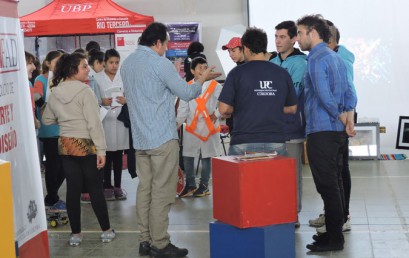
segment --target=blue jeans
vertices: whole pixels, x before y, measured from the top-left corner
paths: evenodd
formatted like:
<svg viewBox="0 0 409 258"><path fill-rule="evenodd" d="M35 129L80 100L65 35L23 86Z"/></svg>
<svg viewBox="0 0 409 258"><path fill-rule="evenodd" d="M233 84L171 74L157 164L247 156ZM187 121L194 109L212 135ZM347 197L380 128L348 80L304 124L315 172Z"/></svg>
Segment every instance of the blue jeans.
<svg viewBox="0 0 409 258"><path fill-rule="evenodd" d="M184 156L183 158L185 171L186 175L186 186L190 187L194 187L196 186L194 169L194 157L188 157ZM211 158L203 158L201 159L202 165L200 183L205 184L207 187L210 178L211 168Z"/></svg>
<svg viewBox="0 0 409 258"><path fill-rule="evenodd" d="M228 153L228 155L243 155L247 152L260 152L271 153L275 151L280 155L284 156L287 154L286 147L285 143L248 143L244 144L230 145Z"/></svg>

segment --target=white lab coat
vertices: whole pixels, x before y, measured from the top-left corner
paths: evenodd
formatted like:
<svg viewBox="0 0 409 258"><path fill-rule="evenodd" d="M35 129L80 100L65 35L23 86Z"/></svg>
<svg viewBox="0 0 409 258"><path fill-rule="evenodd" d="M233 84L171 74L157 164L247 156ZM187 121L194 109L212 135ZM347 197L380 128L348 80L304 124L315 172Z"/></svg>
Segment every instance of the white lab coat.
<svg viewBox="0 0 409 258"><path fill-rule="evenodd" d="M108 112L102 122L104 128L107 147L107 151L113 151L129 149L129 129L125 127L123 122L118 120L117 118L121 111L122 107L118 107L102 106L108 110ZM108 98L112 96L106 96L106 90L112 87L120 87L123 95L123 84L119 71L112 82L104 70L94 75L94 78L96 82L100 92L101 98Z"/></svg>
<svg viewBox="0 0 409 258"><path fill-rule="evenodd" d="M201 151L202 158L206 158L220 156L220 133L218 132L210 136L207 141L204 142L194 135L184 130L183 135L183 156L192 157L198 157ZM186 122L187 125L191 125L197 105L196 101L194 100L187 102L180 100L176 119L178 126ZM216 129L219 126L220 114L217 109L218 102L218 98L222 89L222 85L218 84L217 85L211 96L206 103L206 108L210 116L214 112L218 119L215 124ZM208 135L209 131L204 118L200 113L195 131L199 135L206 137ZM201 97L210 84L210 81L203 83Z"/></svg>

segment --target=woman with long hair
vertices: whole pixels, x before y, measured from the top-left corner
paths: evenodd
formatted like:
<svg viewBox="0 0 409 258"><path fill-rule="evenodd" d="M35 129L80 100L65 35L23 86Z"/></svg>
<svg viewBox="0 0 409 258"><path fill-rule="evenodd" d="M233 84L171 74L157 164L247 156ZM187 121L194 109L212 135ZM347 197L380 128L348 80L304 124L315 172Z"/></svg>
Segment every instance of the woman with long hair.
<svg viewBox="0 0 409 258"><path fill-rule="evenodd" d="M46 206L47 206L54 210L66 210L66 204L59 198L58 191L65 179L61 158L58 152L59 125L46 125L42 124L38 131L38 136L43 145L43 151L46 158L45 165L45 184L47 193L44 200ZM35 78L34 87L40 90L43 104L46 100L46 95L49 95L49 86L50 76L54 71L57 62L62 55L62 53L58 51L50 51L46 56L42 64L42 74ZM38 116L41 120L41 115L39 111Z"/></svg>
<svg viewBox="0 0 409 258"><path fill-rule="evenodd" d="M107 207L103 192L101 170L105 164L106 145L104 131L99 116L99 107L95 95L89 86L84 83L88 79L89 69L85 55L78 53L72 54L64 54L57 63L53 83L52 91L42 117L43 123L47 125L56 124L60 125L60 135L58 141L59 154L61 154L67 183L67 194L66 198L67 210L72 232L69 242L71 246L77 246L82 242L81 225L81 215L80 196L84 185L91 196L91 203L103 233L101 235L102 242L111 242L115 237L115 232L111 229Z"/></svg>

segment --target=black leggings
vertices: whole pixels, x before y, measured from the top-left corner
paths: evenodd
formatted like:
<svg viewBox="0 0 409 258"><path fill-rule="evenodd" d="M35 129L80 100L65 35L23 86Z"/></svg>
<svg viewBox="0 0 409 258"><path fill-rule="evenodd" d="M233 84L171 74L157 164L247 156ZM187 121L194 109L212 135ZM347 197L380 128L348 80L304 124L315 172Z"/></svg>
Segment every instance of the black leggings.
<svg viewBox="0 0 409 258"><path fill-rule="evenodd" d="M112 188L113 188L112 184L111 183L111 171L113 167L114 173L114 186L118 188L122 187L121 186L122 168L122 160L123 150L119 150L117 151L106 151L106 163L104 169L104 181L103 185L105 189Z"/></svg>
<svg viewBox="0 0 409 258"><path fill-rule="evenodd" d="M45 183L47 191L47 194L45 198L45 203L51 205L55 204L59 199L58 191L65 179L61 157L58 152L58 138L40 138L43 144L43 151L46 158L45 167Z"/></svg>
<svg viewBox="0 0 409 258"><path fill-rule="evenodd" d="M70 222L71 230L73 234L77 234L81 232L81 210L80 201L81 191L84 185L90 194L92 207L102 230L103 231L110 229L110 225L107 207L103 191L102 182L102 172L97 169L96 155L91 155L89 156L80 157L70 156L62 156L61 155L67 182L67 192L66 197L67 211Z"/></svg>

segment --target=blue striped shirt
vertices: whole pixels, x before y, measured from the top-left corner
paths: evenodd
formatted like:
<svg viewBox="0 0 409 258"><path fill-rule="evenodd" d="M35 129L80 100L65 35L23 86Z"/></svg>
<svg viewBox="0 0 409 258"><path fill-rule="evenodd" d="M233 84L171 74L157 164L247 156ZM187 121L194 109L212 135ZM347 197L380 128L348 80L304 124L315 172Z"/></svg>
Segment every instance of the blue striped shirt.
<svg viewBox="0 0 409 258"><path fill-rule="evenodd" d="M188 85L186 81L182 79L171 62L167 59L160 56L149 47L139 45L137 49L124 60L120 71L124 86L125 94L129 110L134 148L137 150L147 150L157 148L172 139L178 139L175 116L175 95L186 101L194 99L201 94L202 85L198 83Z"/></svg>
<svg viewBox="0 0 409 258"><path fill-rule="evenodd" d="M346 67L343 61L339 58L335 52L328 48L326 43L320 43L312 48L308 56L307 68L304 80L305 84L305 108L304 108L306 119L306 135L322 131L342 131L346 128L339 119L339 115L345 111L353 111L356 105L356 96L353 95L352 87L348 81Z"/></svg>

